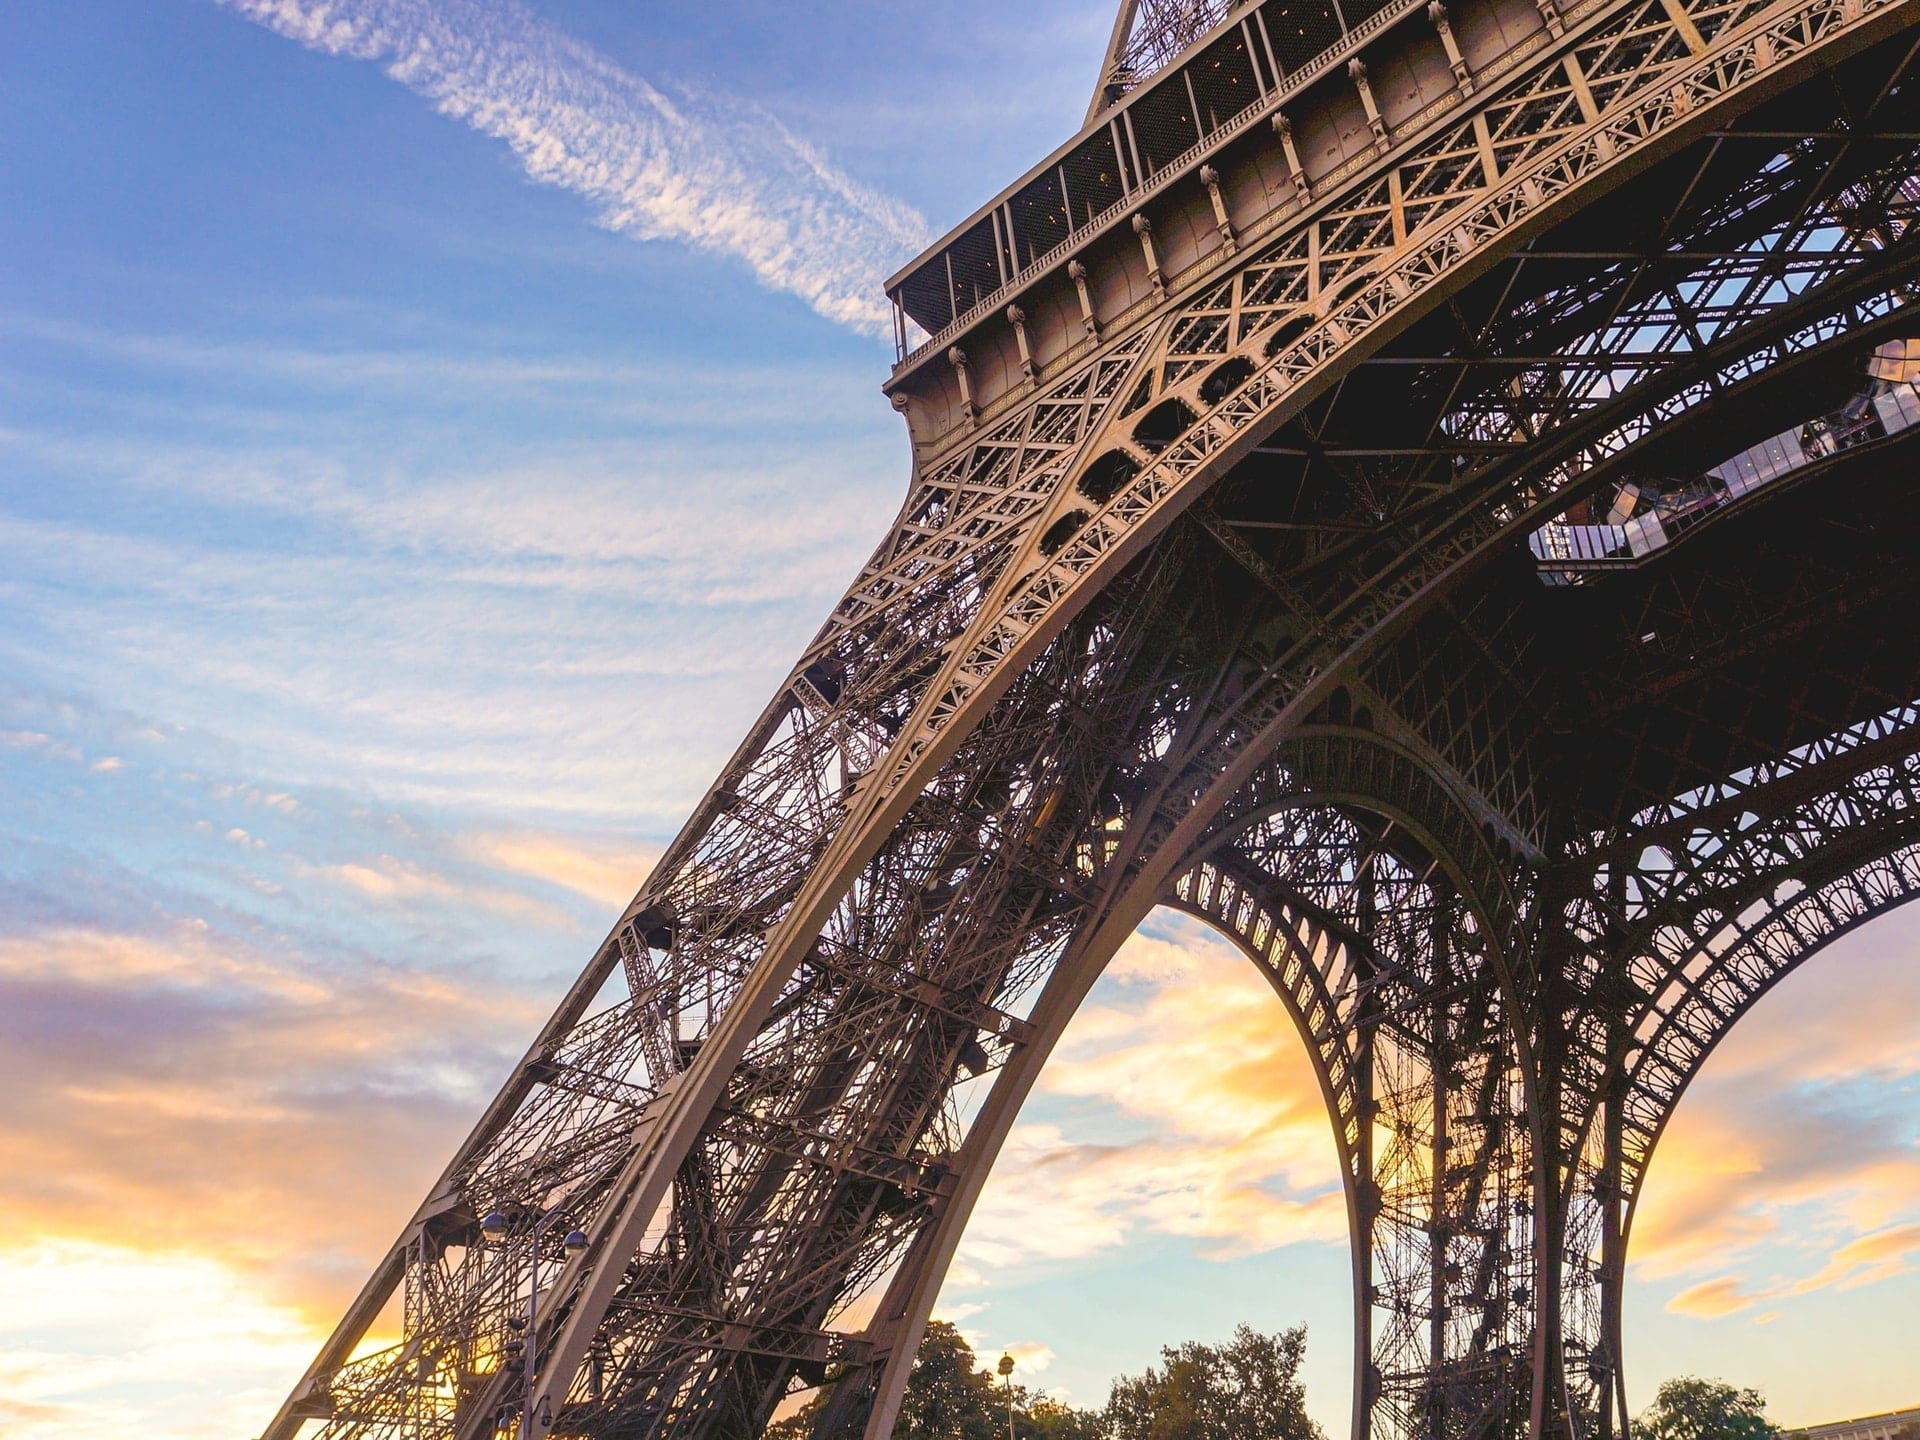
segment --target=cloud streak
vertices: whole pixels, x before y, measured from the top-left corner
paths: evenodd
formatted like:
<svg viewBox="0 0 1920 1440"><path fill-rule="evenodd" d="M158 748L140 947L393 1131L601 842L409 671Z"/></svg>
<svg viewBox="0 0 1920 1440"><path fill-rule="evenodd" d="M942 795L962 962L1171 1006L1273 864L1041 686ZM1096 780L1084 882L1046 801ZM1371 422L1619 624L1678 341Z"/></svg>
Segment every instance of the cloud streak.
<svg viewBox="0 0 1920 1440"><path fill-rule="evenodd" d="M1907 1224L1861 1237L1841 1247L1820 1272L1795 1286L1790 1293L1799 1294L1834 1285L1844 1291L1914 1271L1911 1257L1920 1252L1920 1224Z"/></svg>
<svg viewBox="0 0 1920 1440"><path fill-rule="evenodd" d="M1666 1306L1670 1312L1709 1319L1716 1319L1751 1307L1761 1297L1744 1292L1737 1277L1725 1276L1690 1287L1675 1295Z"/></svg>
<svg viewBox="0 0 1920 1440"><path fill-rule="evenodd" d="M639 240L674 240L744 261L769 288L793 293L828 319L871 334L888 324L880 283L892 264L925 246L929 231L918 212L853 180L764 110L735 101L722 108L688 96L677 100L510 0L222 0L242 15L316 51L380 63L392 78L433 102L440 112L510 146L531 179L579 194L597 207L601 225Z"/></svg>

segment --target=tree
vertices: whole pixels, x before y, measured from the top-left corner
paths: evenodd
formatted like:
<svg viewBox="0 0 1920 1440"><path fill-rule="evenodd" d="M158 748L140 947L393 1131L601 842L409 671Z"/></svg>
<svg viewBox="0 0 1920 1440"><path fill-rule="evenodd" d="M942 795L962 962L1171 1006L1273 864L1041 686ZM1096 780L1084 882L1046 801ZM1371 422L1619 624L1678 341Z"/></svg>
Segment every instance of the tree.
<svg viewBox="0 0 1920 1440"><path fill-rule="evenodd" d="M1652 1405L1635 1421L1635 1430L1642 1440L1779 1440L1780 1430L1764 1416L1765 1397L1755 1389L1740 1389L1722 1382L1683 1376L1661 1384Z"/></svg>
<svg viewBox="0 0 1920 1440"><path fill-rule="evenodd" d="M1080 1410L1048 1397L1034 1400L1016 1413L1016 1433L1019 1440L1108 1440L1108 1432L1101 1411ZM1017 1404L1022 1387L1015 1387Z"/></svg>
<svg viewBox="0 0 1920 1440"><path fill-rule="evenodd" d="M893 1440L1006 1440L1008 1391L993 1374L979 1367L970 1345L950 1323L931 1320L910 1370ZM1044 1396L1035 1397L1025 1386L1011 1386L1016 1440L1106 1440L1098 1412L1079 1411ZM767 1429L764 1440L812 1440L814 1419L826 1400L824 1391L793 1415Z"/></svg>
<svg viewBox="0 0 1920 1440"><path fill-rule="evenodd" d="M972 1348L951 1324L934 1320L929 1324L907 1380L893 1440L1004 1440L1008 1432L1008 1402L1012 1403L1013 1440L1326 1440L1304 1409L1304 1388L1298 1377L1306 1339L1304 1326L1268 1335L1241 1325L1227 1344L1214 1346L1193 1342L1162 1350L1163 1367L1115 1381L1105 1410L1081 1410L1020 1385L1006 1386L979 1365ZM764 1440L814 1440L813 1423L827 1398L824 1391L793 1416L768 1428ZM1665 1440L1701 1440L1689 1435Z"/></svg>
<svg viewBox="0 0 1920 1440"><path fill-rule="evenodd" d="M1268 1335L1241 1324L1229 1343L1219 1347L1193 1342L1162 1350L1163 1367L1115 1381L1104 1418L1110 1440L1324 1440L1324 1435L1304 1411L1304 1388L1298 1377L1306 1340L1305 1326Z"/></svg>
<svg viewBox="0 0 1920 1440"><path fill-rule="evenodd" d="M762 1434L762 1440L810 1440L814 1421L826 1398L824 1392L817 1392L797 1411L785 1418L769 1424Z"/></svg>
<svg viewBox="0 0 1920 1440"><path fill-rule="evenodd" d="M1004 1412L992 1375L976 1366L976 1358L969 1344L949 1322L930 1320L910 1373L894 1435L896 1440L998 1440L1005 1430Z"/></svg>

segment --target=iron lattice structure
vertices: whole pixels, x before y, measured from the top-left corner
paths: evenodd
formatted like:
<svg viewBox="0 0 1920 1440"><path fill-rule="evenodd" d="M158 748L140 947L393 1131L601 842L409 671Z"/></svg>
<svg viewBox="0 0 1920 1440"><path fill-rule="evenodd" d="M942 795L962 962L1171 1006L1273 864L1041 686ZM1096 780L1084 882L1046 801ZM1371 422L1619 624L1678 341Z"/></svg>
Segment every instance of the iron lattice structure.
<svg viewBox="0 0 1920 1440"><path fill-rule="evenodd" d="M1484 0L1260 4L1126 10L1114 45L1131 67L1082 133L893 280L901 356L888 386L915 439L915 476L897 521L391 1250L267 1434L476 1440L513 1434L751 1438L797 1388L830 1386L817 1434L885 1440L931 1303L989 1167L1052 1045L1117 946L1157 904L1215 924L1269 977L1314 1057L1339 1146L1352 1232L1356 1438L1622 1434L1620 1291L1633 1207L1661 1129L1715 1042L1782 974L1920 885L1920 641L1913 444L1920 99L1913 0ZM398 1304L403 1343L354 1358L372 1322Z"/></svg>
<svg viewBox="0 0 1920 1440"><path fill-rule="evenodd" d="M1166 67L1181 52L1215 28L1230 7L1227 0L1121 0L1102 73L1087 117L1090 122L1136 85Z"/></svg>

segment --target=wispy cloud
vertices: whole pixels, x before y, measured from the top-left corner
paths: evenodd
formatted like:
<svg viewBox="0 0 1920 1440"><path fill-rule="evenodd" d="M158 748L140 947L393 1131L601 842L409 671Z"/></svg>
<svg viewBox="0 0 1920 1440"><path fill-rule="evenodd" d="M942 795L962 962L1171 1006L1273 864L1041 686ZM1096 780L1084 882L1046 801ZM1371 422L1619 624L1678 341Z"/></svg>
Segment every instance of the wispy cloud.
<svg viewBox="0 0 1920 1440"><path fill-rule="evenodd" d="M598 207L600 224L636 238L673 240L743 259L764 285L796 294L831 320L877 334L887 322L879 283L891 265L925 244L928 228L916 211L853 180L765 111L736 100L723 105L685 96L675 100L512 0L226 0L239 13L315 50L383 64L389 76L435 103L441 112L511 146L530 178L580 194Z"/></svg>
<svg viewBox="0 0 1920 1440"><path fill-rule="evenodd" d="M557 886L611 907L623 906L639 889L660 853L659 845L637 845L617 837L590 839L567 837L544 831L523 830L471 836L462 847L477 859L504 870Z"/></svg>
<svg viewBox="0 0 1920 1440"><path fill-rule="evenodd" d="M11 1440L103 1440L135 1433L153 1440L182 1440L254 1434L311 1354L318 1336L295 1309L266 1300L211 1254L149 1252L120 1245L43 1240L0 1247L0 1266L7 1276L9 1304L0 1311L0 1425ZM202 1388L209 1376L220 1376L219 1392L209 1396Z"/></svg>
<svg viewBox="0 0 1920 1440"><path fill-rule="evenodd" d="M1839 1246L1818 1271L1794 1283L1750 1290L1739 1276L1723 1276L1689 1287L1673 1296L1664 1307L1670 1312L1713 1320L1752 1308L1761 1301L1804 1296L1830 1288L1846 1291L1916 1271L1911 1258L1920 1254L1920 1224L1905 1224L1864 1235ZM1767 1323L1781 1314L1776 1309L1754 1318L1757 1324Z"/></svg>
<svg viewBox="0 0 1920 1440"><path fill-rule="evenodd" d="M854 569L891 497L892 437L848 427L823 439L746 419L709 444L625 433L567 442L564 454L543 458L510 436L491 455L462 453L472 441L449 416L404 441L424 458L396 466L366 417L349 417L307 449L273 438L220 445L141 435L93 455L36 450L62 514L0 505L0 560L12 624L0 639L0 660L52 690L93 695L248 745L281 780L374 785L390 796L426 796L576 817L604 827L671 828ZM46 725L17 725L0 745L20 753L63 743ZM302 422L291 400L259 408L261 429Z"/></svg>
<svg viewBox="0 0 1920 1440"><path fill-rule="evenodd" d="M1056 1356L1056 1352L1048 1345L1035 1341L1016 1341L1003 1347L1004 1351L1012 1356L1018 1369L1029 1375L1040 1373L1049 1368Z"/></svg>
<svg viewBox="0 0 1920 1440"><path fill-rule="evenodd" d="M1687 1288L1673 1297L1666 1306L1670 1312L1713 1319L1749 1308L1761 1297L1744 1292L1738 1277L1724 1276Z"/></svg>
<svg viewBox="0 0 1920 1440"><path fill-rule="evenodd" d="M1861 1237L1836 1250L1822 1270L1791 1288L1790 1294L1803 1294L1832 1285L1844 1290L1855 1288L1914 1271L1913 1257L1920 1252L1920 1224L1906 1224Z"/></svg>

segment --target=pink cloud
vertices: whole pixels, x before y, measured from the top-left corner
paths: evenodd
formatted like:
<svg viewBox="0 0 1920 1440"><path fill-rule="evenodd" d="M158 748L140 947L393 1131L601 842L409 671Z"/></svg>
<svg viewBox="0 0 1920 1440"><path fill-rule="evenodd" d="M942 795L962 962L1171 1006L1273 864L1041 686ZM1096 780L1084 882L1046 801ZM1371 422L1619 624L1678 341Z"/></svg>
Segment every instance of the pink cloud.
<svg viewBox="0 0 1920 1440"><path fill-rule="evenodd" d="M1798 1295L1831 1286L1844 1290L1856 1288L1915 1270L1908 1257L1920 1250L1920 1224L1906 1224L1855 1239L1836 1250L1821 1271L1794 1286L1789 1293Z"/></svg>
<svg viewBox="0 0 1920 1440"><path fill-rule="evenodd" d="M1668 1301L1666 1309L1674 1313L1709 1318L1719 1318L1751 1307L1760 1297L1743 1293L1738 1278L1729 1276L1705 1282L1682 1291Z"/></svg>
<svg viewBox="0 0 1920 1440"><path fill-rule="evenodd" d="M1780 984L1729 1034L1684 1098L1652 1161L1635 1221L1629 1257L1637 1280L1650 1281L1705 1273L1710 1276L1673 1297L1667 1309L1705 1317L1730 1314L1768 1296L1784 1299L1828 1288L1857 1288L1909 1271L1920 1237L1920 1138L1899 1098L1920 1068L1920 969L1910 958L1920 945L1920 917L1899 912L1842 941Z"/></svg>
<svg viewBox="0 0 1920 1440"><path fill-rule="evenodd" d="M188 922L154 936L72 929L0 942L0 1148L10 1161L0 1173L0 1205L15 1240L207 1257L243 1276L263 1296L329 1324L425 1188L537 1019L537 1007L500 987L369 965L329 969L291 953L253 949Z"/></svg>
<svg viewBox="0 0 1920 1440"><path fill-rule="evenodd" d="M637 892L660 855L660 846L637 844L615 837L586 837L534 830L516 830L471 836L460 847L470 857L513 874L555 885L614 909L623 908Z"/></svg>

